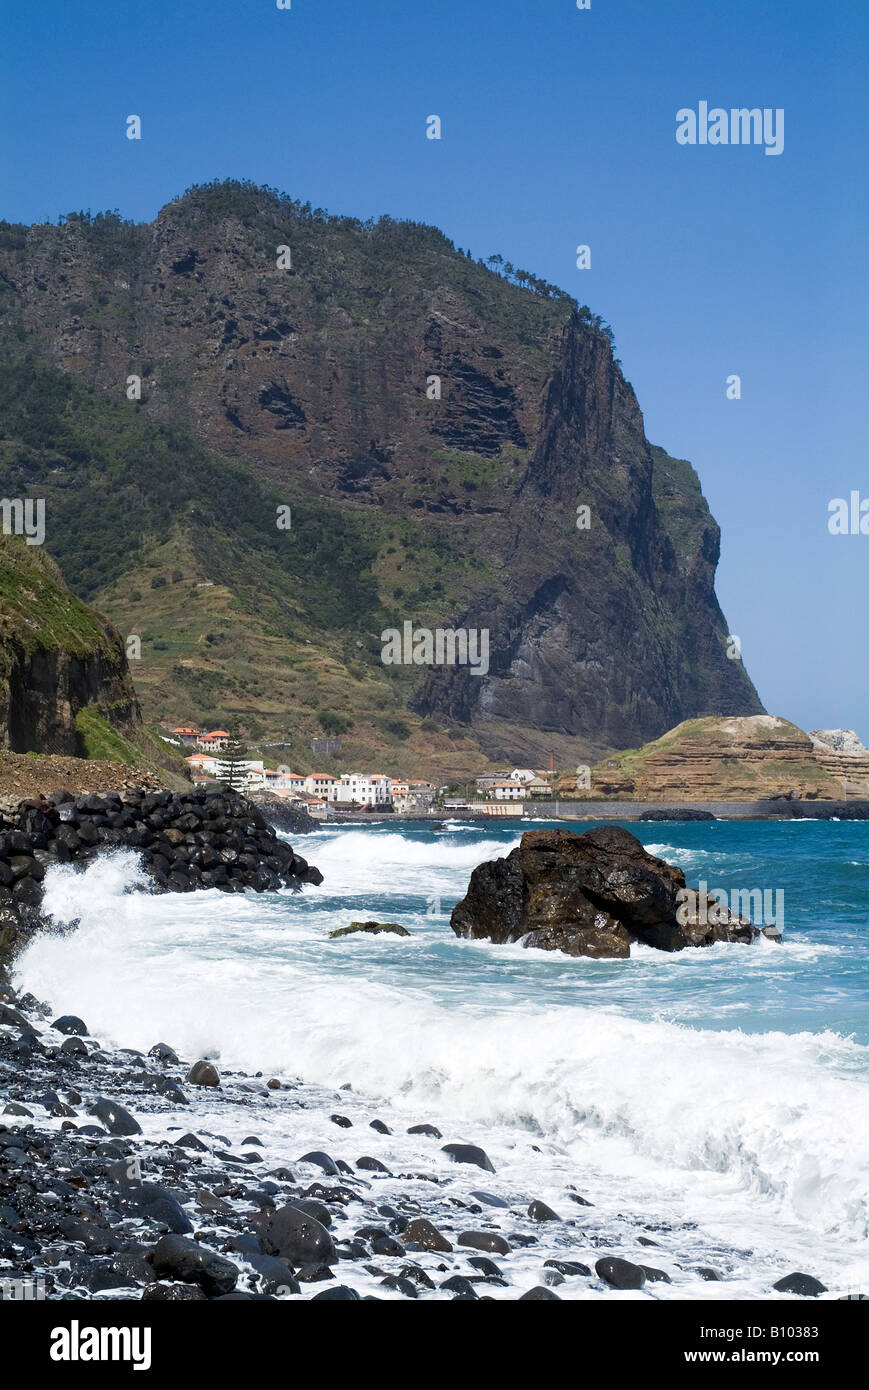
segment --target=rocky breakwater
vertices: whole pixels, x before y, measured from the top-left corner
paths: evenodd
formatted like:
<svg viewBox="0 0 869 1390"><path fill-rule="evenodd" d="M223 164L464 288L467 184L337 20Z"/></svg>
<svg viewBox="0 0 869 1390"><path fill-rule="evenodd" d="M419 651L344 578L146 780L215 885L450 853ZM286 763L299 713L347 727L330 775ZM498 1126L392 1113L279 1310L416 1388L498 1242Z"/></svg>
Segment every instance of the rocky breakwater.
<svg viewBox="0 0 869 1390"><path fill-rule="evenodd" d="M153 892L185 892L212 887L224 892L265 891L322 883L322 874L275 834L260 810L239 794L222 786L180 793L137 789L76 797L66 791L21 801L14 812L0 815L0 948L10 948L42 923L41 910L45 873L52 864L85 865L102 851L124 849L135 851L148 871Z"/></svg>
<svg viewBox="0 0 869 1390"><path fill-rule="evenodd" d="M683 871L647 853L640 841L621 826L604 826L579 835L563 830L528 831L507 857L481 863L473 872L466 896L453 910L450 923L457 936L473 939L489 939L495 943L521 942L523 946L598 958L628 958L634 941L669 952L721 942L752 943L762 931L709 896L688 891ZM778 939L778 933L768 927L764 933Z"/></svg>

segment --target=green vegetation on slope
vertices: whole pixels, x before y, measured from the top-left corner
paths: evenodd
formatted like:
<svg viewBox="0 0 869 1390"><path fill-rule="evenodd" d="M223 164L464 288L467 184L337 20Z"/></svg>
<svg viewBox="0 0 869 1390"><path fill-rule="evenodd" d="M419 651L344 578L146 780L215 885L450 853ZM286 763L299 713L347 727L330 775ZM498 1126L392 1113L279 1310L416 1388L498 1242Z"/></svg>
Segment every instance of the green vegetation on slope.
<svg viewBox="0 0 869 1390"><path fill-rule="evenodd" d="M0 366L0 414L4 437L0 442L0 474L9 495L38 495L47 498L47 545L76 592L90 600L146 556L155 540L182 526L204 568L217 581L231 583L234 590L287 635L297 632L302 610L311 625L363 627L376 604L376 589L369 570L375 553L358 520L319 500L294 502L291 531L277 528L277 508L287 499L267 494L243 467L225 462L198 441L148 420L137 404L123 405L107 401L47 364L31 358Z"/></svg>
<svg viewBox="0 0 869 1390"><path fill-rule="evenodd" d="M0 624L25 652L43 648L61 647L73 655L87 655L100 648L110 658L116 649L94 613L68 590L56 565L40 546L28 546L21 539L0 533Z"/></svg>

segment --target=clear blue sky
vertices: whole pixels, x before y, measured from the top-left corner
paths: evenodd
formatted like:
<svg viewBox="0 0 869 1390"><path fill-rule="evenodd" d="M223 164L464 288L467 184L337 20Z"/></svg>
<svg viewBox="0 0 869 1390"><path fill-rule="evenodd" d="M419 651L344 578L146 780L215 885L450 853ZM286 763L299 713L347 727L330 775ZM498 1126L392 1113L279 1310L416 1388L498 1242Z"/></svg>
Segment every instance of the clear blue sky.
<svg viewBox="0 0 869 1390"><path fill-rule="evenodd" d="M293 0L290 12L267 0L42 1L7 7L0 21L0 216L29 222L88 207L145 220L192 183L232 176L268 183L333 212L411 217L436 223L477 257L497 252L575 294L612 323L623 368L637 390L651 440L694 462L724 535L719 597L766 706L804 725L855 726L869 742L869 632L865 601L869 536L830 537L826 503L857 488L867 497L867 92L869 5L863 0L596 0L583 12L570 0ZM709 105L785 108L785 153L771 158L755 147L679 147L675 141L676 110ZM436 112L443 120L442 142L425 140L425 118ZM725 400L725 377L742 375L743 400ZM592 245L592 270L575 269L576 244ZM141 143L124 138L128 114L143 118Z"/></svg>

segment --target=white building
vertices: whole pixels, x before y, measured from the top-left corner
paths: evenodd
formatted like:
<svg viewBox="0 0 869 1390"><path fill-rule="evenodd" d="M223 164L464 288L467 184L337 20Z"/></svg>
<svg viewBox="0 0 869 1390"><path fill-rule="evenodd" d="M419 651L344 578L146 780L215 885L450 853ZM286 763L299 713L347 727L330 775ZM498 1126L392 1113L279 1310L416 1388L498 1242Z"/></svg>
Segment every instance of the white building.
<svg viewBox="0 0 869 1390"><path fill-rule="evenodd" d="M333 792L337 792L340 780L339 778L330 774L319 774L315 773L307 775L304 779L304 790L309 795L320 799L331 800L337 799Z"/></svg>
<svg viewBox="0 0 869 1390"><path fill-rule="evenodd" d="M215 777L217 772L218 758L205 754L194 754L185 759L192 776Z"/></svg>
<svg viewBox="0 0 869 1390"><path fill-rule="evenodd" d="M367 774L352 773L342 775L334 795L330 792L329 799L343 805L356 804L362 806L384 806L392 804L391 778L378 774Z"/></svg>
<svg viewBox="0 0 869 1390"><path fill-rule="evenodd" d="M524 781L511 780L496 782L491 789L496 800L503 801L513 801L526 799L528 795L527 787Z"/></svg>
<svg viewBox="0 0 869 1390"><path fill-rule="evenodd" d="M537 779L539 775L536 771L525 768L514 768L509 775L510 780L521 783L527 783Z"/></svg>
<svg viewBox="0 0 869 1390"><path fill-rule="evenodd" d="M305 780L301 775L286 771L277 771L265 768L265 784L269 789L302 793L305 789Z"/></svg>

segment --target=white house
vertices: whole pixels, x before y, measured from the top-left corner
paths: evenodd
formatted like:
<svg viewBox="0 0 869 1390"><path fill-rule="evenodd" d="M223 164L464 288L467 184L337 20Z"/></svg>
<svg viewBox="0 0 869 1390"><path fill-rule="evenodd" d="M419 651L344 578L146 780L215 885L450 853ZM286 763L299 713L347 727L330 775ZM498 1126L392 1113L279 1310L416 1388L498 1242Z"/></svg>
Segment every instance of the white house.
<svg viewBox="0 0 869 1390"><path fill-rule="evenodd" d="M527 783L536 779L539 774L533 770L525 768L514 768L509 775L510 780L521 783Z"/></svg>
<svg viewBox="0 0 869 1390"><path fill-rule="evenodd" d="M329 798L339 804L355 804L365 806L385 806L392 803L391 779L380 774L368 774L350 773L341 776L335 795Z"/></svg>
<svg viewBox="0 0 869 1390"><path fill-rule="evenodd" d="M218 760L214 757L206 754L196 754L188 756L185 760L191 772L194 777L198 775L212 777L216 776Z"/></svg>
<svg viewBox="0 0 869 1390"><path fill-rule="evenodd" d="M503 801L513 801L526 799L528 795L527 787L524 781L511 780L494 783L492 793L496 800Z"/></svg>
<svg viewBox="0 0 869 1390"><path fill-rule="evenodd" d="M337 799L332 793L337 791L340 779L330 774L314 773L307 775L304 779L304 789L307 794L319 799L332 800Z"/></svg>
<svg viewBox="0 0 869 1390"><path fill-rule="evenodd" d="M277 771L265 768L265 783L268 788L275 790L290 791L300 794L305 788L305 779L300 775L285 771Z"/></svg>

